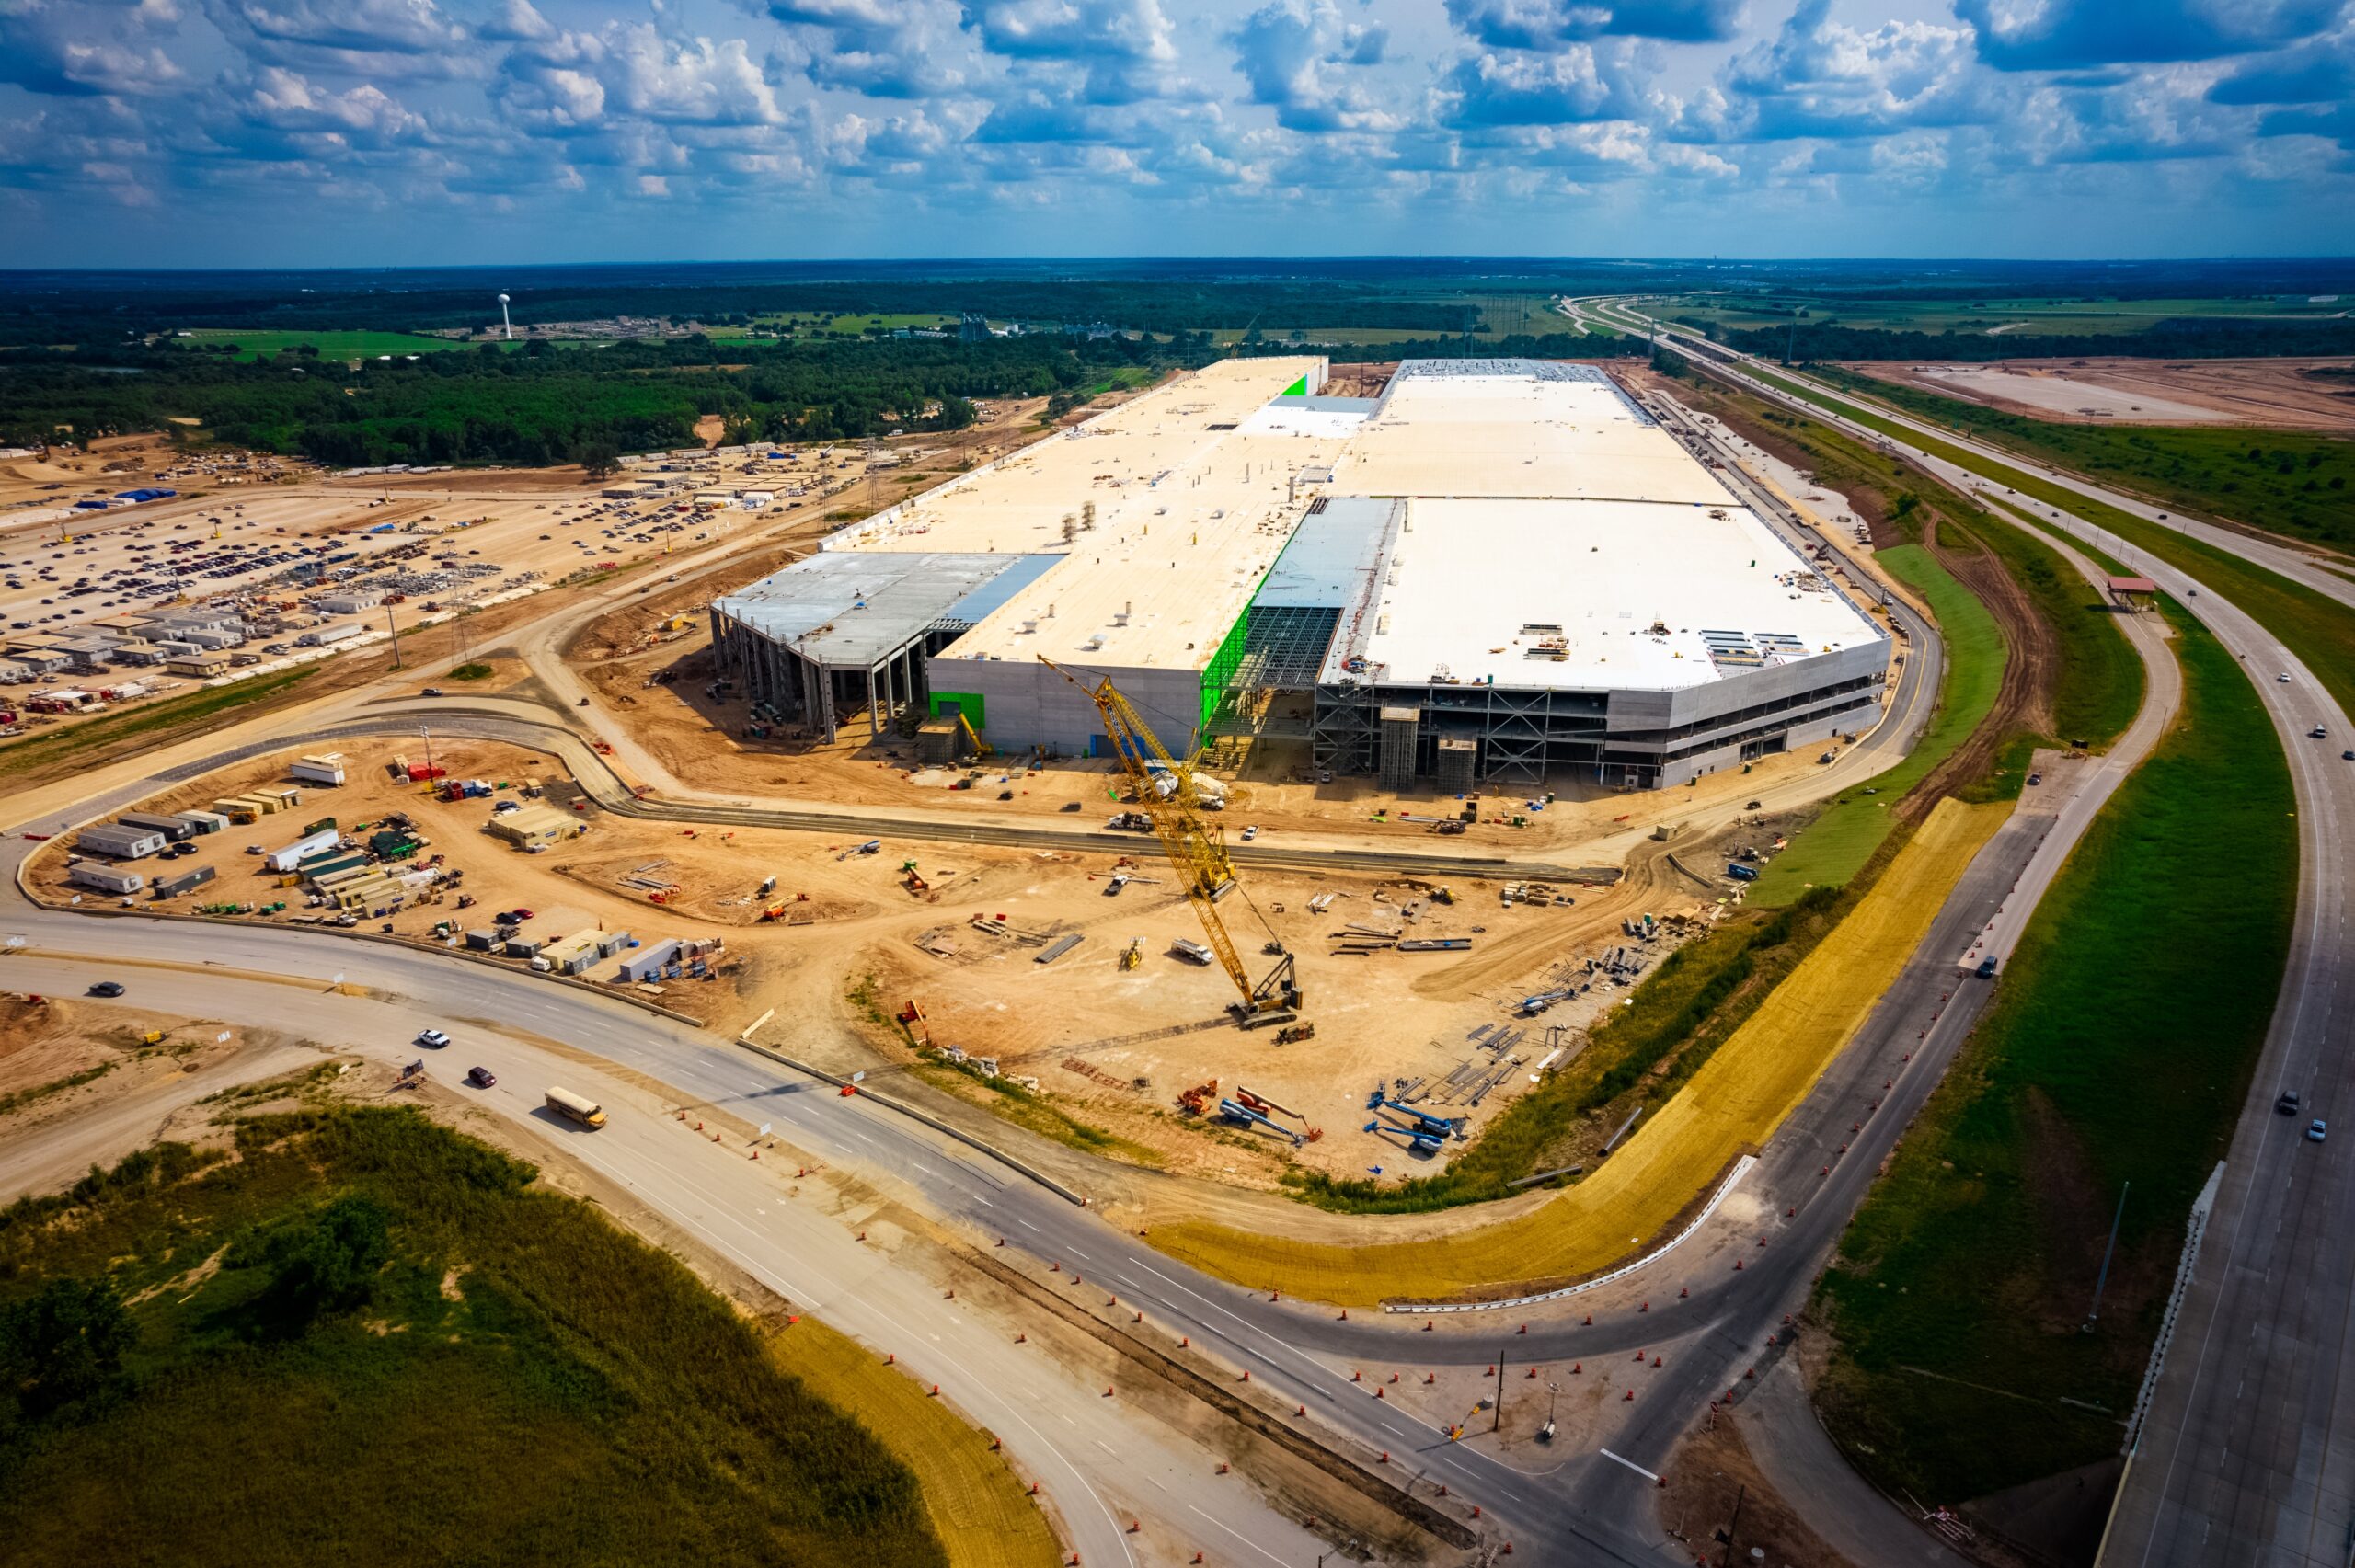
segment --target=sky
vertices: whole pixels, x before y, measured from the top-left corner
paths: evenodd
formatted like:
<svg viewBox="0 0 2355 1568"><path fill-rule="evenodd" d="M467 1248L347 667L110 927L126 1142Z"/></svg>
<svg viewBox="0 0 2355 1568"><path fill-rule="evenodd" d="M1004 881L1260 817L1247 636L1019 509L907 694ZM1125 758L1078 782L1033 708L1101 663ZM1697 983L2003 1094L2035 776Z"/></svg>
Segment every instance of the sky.
<svg viewBox="0 0 2355 1568"><path fill-rule="evenodd" d="M0 267L281 267L916 257L1419 255L2090 258L2348 254L2355 241L2355 0L0 0Z"/></svg>

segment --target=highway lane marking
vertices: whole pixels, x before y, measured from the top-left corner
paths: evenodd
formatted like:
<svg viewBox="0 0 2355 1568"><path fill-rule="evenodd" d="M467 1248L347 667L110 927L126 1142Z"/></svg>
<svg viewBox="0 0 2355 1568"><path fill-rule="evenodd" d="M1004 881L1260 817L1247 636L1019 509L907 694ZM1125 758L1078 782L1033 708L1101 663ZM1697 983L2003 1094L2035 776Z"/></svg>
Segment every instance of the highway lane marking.
<svg viewBox="0 0 2355 1568"><path fill-rule="evenodd" d="M1606 1448L1598 1448L1598 1454L1641 1475L1657 1484L1661 1479L1658 1474Z"/></svg>
<svg viewBox="0 0 2355 1568"><path fill-rule="evenodd" d="M1189 1508L1218 1528L1249 1547L1269 1561L1280 1564L1283 1562L1250 1538L1241 1534L1214 1516L1205 1512L1196 1505L1189 1504Z"/></svg>

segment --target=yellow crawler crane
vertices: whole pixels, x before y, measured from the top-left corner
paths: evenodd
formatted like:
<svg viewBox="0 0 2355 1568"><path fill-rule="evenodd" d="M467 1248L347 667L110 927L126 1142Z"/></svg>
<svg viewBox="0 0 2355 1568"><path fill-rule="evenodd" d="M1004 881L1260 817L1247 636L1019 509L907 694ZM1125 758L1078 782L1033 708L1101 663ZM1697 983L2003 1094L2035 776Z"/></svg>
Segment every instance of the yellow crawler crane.
<svg viewBox="0 0 2355 1568"><path fill-rule="evenodd" d="M1040 661L1079 688L1098 708L1106 731L1203 929L1213 955L1238 991L1239 1001L1229 1008L1245 1029L1292 1021L1302 1004L1293 956L1269 933L1269 950L1279 955L1279 962L1255 985L1216 908L1217 900L1238 884L1221 834L1202 820L1192 763L1175 761L1126 697L1105 677L1091 688L1081 677L1040 655ZM1156 763L1176 783L1166 799L1156 790Z"/></svg>

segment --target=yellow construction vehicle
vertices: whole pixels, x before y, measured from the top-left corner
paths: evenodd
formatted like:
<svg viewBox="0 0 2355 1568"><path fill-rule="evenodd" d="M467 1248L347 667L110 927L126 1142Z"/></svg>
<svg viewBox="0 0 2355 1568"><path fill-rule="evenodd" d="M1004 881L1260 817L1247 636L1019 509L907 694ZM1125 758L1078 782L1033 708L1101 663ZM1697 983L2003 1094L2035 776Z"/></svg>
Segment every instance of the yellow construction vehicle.
<svg viewBox="0 0 2355 1568"><path fill-rule="evenodd" d="M1120 956L1119 967L1124 971L1132 970L1140 967L1143 959L1143 938L1133 938Z"/></svg>
<svg viewBox="0 0 2355 1568"><path fill-rule="evenodd" d="M1173 759L1127 698L1105 677L1093 687L1041 654L1040 660L1079 688L1096 705L1123 768L1202 926L1212 952L1238 991L1239 1001L1229 1007L1243 1028L1292 1022L1302 1003L1293 956L1268 927L1269 949L1281 956L1266 977L1254 984L1216 909L1217 900L1239 887L1223 837L1202 820L1194 763ZM1166 799L1155 788L1156 772L1176 780Z"/></svg>
<svg viewBox="0 0 2355 1568"><path fill-rule="evenodd" d="M955 708L959 726L972 747L977 757L989 757L994 755L994 749L981 738L960 704Z"/></svg>

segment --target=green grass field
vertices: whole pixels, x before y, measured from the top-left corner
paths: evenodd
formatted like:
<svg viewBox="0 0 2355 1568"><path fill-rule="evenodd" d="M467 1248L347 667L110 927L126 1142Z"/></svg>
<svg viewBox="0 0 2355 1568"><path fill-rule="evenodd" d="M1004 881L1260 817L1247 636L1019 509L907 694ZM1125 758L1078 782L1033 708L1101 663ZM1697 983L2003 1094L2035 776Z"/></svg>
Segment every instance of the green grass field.
<svg viewBox="0 0 2355 1568"><path fill-rule="evenodd" d="M116 715L97 716L87 722L31 734L0 748L0 776L26 773L50 764L108 748L132 738L155 737L155 744L235 710L273 698L317 673L316 665L252 678L215 688L204 687Z"/></svg>
<svg viewBox="0 0 2355 1568"><path fill-rule="evenodd" d="M2257 619L2313 671L2344 710L2355 710L2355 611L2231 553L2071 491L2027 471L1976 456L1948 443L1908 430L1882 416L1853 410L1818 387L1774 374L1752 372L1764 381L1814 403L1850 415L1859 423L1959 464L2088 521L2197 577Z"/></svg>
<svg viewBox="0 0 2355 1568"><path fill-rule="evenodd" d="M0 1520L13 1564L168 1562L192 1568L305 1568L324 1562L787 1564L815 1568L844 1562L929 1568L947 1562L911 1473L857 1423L782 1368L752 1325L667 1254L628 1237L591 1205L535 1186L533 1168L404 1109L324 1108L242 1123L236 1159L210 1162L169 1144L86 1179L62 1199L23 1201L0 1215L0 1343L13 1346L0 1408Z"/></svg>
<svg viewBox="0 0 2355 1568"><path fill-rule="evenodd" d="M2041 905L2004 975L1999 994L1849 1230L1815 1299L1837 1351L1817 1395L1826 1425L1855 1462L1885 1489L1947 1505L2113 1455L2171 1284L2189 1203L2224 1150L2265 1034L2284 961L2297 878L2292 793L2280 742L2243 669L2190 616L2174 612L2187 692L2179 725L2106 807ZM2120 1195L2128 1197L2097 1333L2080 1333Z"/></svg>
<svg viewBox="0 0 2355 1568"><path fill-rule="evenodd" d="M1895 825L1893 807L1901 797L1963 743L1993 710L2008 657L2000 630L1985 606L1920 545L1911 544L1878 552L1879 563L1929 602L1945 643L1947 662L1942 675L1937 710L1913 750L1899 764L1846 790L1769 863L1746 896L1750 905L1769 908L1791 904L1810 887L1843 884L1862 867Z"/></svg>
<svg viewBox="0 0 2355 1568"><path fill-rule="evenodd" d="M2066 423L2031 418L1827 366L1814 371L1822 380L2018 453L2028 460L2074 471L2190 515L2221 518L2343 551L2355 553L2355 441L2309 432L2178 427Z"/></svg>
<svg viewBox="0 0 2355 1568"><path fill-rule="evenodd" d="M232 342L239 346L238 359L250 361L273 356L288 349L307 346L316 348L322 360L338 361L465 349L477 347L450 338L373 330L304 332L263 330L197 329L181 333L178 339L185 347Z"/></svg>

